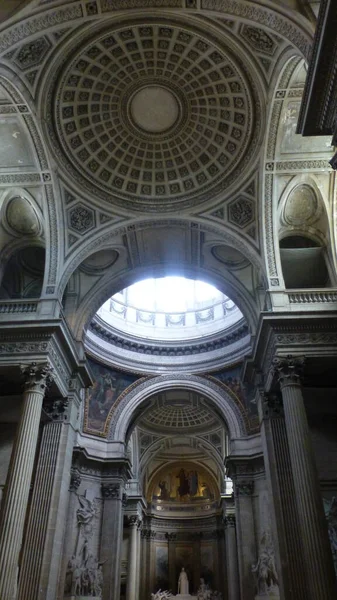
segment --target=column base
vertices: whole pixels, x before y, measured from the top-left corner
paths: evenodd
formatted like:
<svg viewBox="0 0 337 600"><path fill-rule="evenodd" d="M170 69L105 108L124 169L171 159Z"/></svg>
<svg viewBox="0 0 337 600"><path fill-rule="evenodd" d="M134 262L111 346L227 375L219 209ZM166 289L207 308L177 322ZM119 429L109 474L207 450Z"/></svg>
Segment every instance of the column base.
<svg viewBox="0 0 337 600"><path fill-rule="evenodd" d="M279 600L280 597L279 588L276 586L263 593L260 593L256 595L255 596L255 600Z"/></svg>

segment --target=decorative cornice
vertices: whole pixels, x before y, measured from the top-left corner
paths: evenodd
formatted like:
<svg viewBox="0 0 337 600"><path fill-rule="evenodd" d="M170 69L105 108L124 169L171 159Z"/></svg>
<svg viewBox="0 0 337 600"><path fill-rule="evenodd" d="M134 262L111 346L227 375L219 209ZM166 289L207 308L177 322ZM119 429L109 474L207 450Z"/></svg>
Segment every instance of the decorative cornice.
<svg viewBox="0 0 337 600"><path fill-rule="evenodd" d="M231 331L220 337L219 335L215 336L210 335L209 338L214 338L207 341L207 337L201 341L177 344L175 345L169 342L163 342L161 345L160 342L149 342L144 338L140 343L134 338L128 339L127 337L120 335L110 327L98 322L96 317L90 322L89 330L96 334L100 338L118 348L138 354L152 354L155 356L186 356L211 352L227 346L246 337L249 333L249 329L247 324L242 322L236 327L232 327Z"/></svg>

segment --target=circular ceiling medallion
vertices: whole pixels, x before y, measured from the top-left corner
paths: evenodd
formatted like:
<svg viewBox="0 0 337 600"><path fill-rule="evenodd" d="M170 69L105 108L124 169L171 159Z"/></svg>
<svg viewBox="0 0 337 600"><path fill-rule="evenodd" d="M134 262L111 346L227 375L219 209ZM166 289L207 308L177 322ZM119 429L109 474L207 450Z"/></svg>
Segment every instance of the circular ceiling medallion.
<svg viewBox="0 0 337 600"><path fill-rule="evenodd" d="M135 123L142 129L149 133L161 133L166 131L174 125L179 115L179 105L173 93L165 88L153 85L144 87L135 93L130 102L130 114Z"/></svg>
<svg viewBox="0 0 337 600"><path fill-rule="evenodd" d="M48 98L53 107L54 121L48 132L68 170L93 193L101 193L101 197L129 209L171 210L176 204L180 207L194 205L213 198L237 179L249 159L254 155L259 127L254 124L254 112L259 111L259 101L252 99L247 75L228 51L218 43L184 26L154 22L150 24L136 24L102 33L84 43L79 51L72 51L70 59L60 76L55 69L55 87L50 88Z"/></svg>

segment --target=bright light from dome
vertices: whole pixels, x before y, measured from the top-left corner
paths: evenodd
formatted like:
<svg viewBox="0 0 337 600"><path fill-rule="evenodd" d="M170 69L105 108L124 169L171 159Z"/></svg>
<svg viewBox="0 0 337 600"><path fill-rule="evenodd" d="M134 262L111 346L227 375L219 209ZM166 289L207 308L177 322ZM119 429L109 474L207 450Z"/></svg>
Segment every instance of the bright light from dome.
<svg viewBox="0 0 337 600"><path fill-rule="evenodd" d="M182 312L188 310L192 310L204 303L211 303L222 295L215 287L205 282L192 280L179 277L170 276L162 278L143 280L127 288L127 303L142 310L158 312ZM116 300L121 294L116 294Z"/></svg>
<svg viewBox="0 0 337 600"><path fill-rule="evenodd" d="M146 279L130 286L122 290L104 303L97 313L98 318L114 328L129 335L163 341L184 340L200 338L222 331L236 324L243 316L233 301L213 286L204 282L176 276Z"/></svg>

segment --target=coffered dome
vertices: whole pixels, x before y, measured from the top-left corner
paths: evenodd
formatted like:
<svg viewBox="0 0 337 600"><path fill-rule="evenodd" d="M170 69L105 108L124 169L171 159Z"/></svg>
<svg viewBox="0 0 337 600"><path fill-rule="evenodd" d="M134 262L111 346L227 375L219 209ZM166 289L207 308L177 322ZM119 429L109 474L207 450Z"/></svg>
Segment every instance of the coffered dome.
<svg viewBox="0 0 337 600"><path fill-rule="evenodd" d="M198 204L218 194L236 179L254 150L253 138L256 131L253 107L257 110L258 102L253 100L248 77L241 65L220 41L184 24L167 22L163 19L112 27L85 41L78 50L73 48L69 57L49 96L54 116L54 126L51 135L60 158L90 192L96 187L101 197L125 207L142 209L169 210L178 205ZM71 157L71 166L66 157Z"/></svg>

